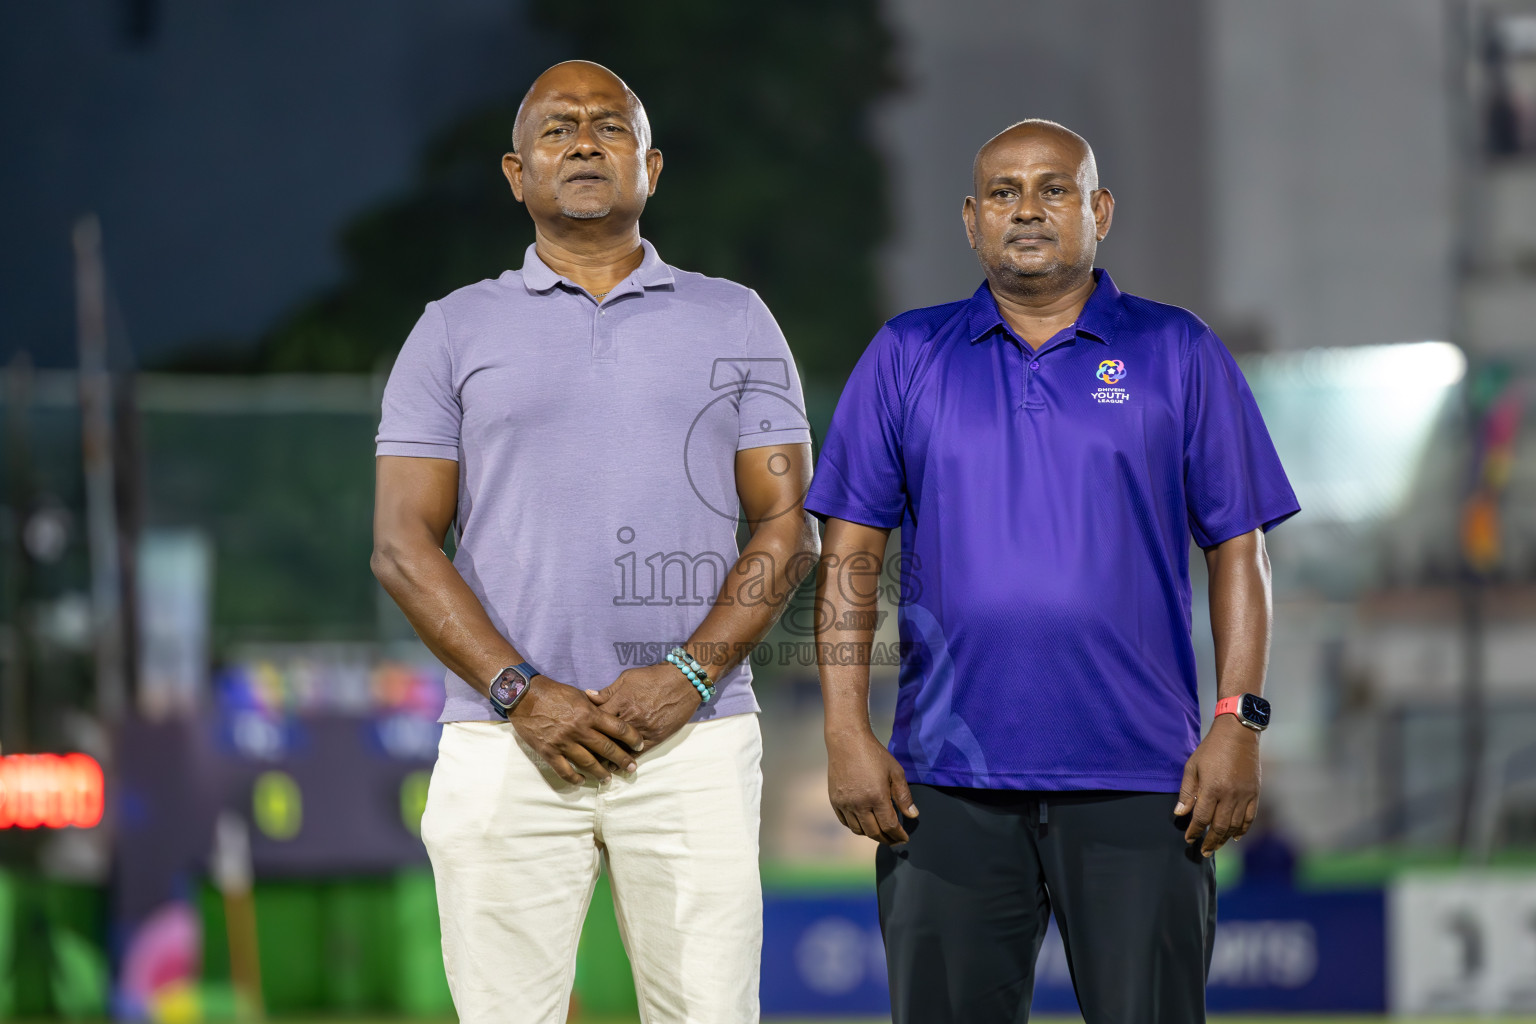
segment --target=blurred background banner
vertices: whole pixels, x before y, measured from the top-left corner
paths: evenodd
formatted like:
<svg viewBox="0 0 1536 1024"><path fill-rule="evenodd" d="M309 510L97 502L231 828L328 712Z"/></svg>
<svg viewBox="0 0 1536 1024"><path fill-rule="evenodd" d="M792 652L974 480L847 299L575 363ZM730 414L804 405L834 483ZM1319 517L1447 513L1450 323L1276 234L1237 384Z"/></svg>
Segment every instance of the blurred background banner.
<svg viewBox="0 0 1536 1024"><path fill-rule="evenodd" d="M85 0L0 6L0 799L0 1017L99 1016L176 1021L310 1014L451 1016L419 820L437 742L442 672L371 577L372 441L387 370L425 302L518 265L533 232L499 172L518 99L538 71L573 56L606 62L644 98L667 167L642 226L668 263L746 283L763 295L795 349L813 430L821 436L851 365L886 316L969 295L981 278L958 221L975 149L1004 126L1031 115L1059 120L1088 137L1119 207L1099 260L1128 291L1191 308L1238 354L1305 511L1270 540L1276 604L1263 806L1256 832L1218 856L1221 920L1208 998L1217 1012L1536 1013L1536 337L1536 0L1076 0L792 0L774 5L473 0L205 4L188 0ZM847 834L828 810L809 599L802 591L753 664L764 714L764 1013L785 1018L887 1013L869 841ZM575 1019L635 1020L635 996L604 880L581 942ZM1042 953L1036 1004L1044 1014L1076 1012L1055 933ZM1192 561L1205 705L1215 696L1202 558ZM889 728L897 673L873 667L872 714ZM889 604L876 643L898 639Z"/></svg>

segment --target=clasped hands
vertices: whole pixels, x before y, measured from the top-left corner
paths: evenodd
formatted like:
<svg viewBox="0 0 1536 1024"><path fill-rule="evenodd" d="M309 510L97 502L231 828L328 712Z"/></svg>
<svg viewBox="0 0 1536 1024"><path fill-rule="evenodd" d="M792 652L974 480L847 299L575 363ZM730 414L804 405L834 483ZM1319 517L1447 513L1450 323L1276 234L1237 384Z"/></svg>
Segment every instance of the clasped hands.
<svg viewBox="0 0 1536 1024"><path fill-rule="evenodd" d="M633 772L636 768L635 755L669 738L688 721L700 705L701 697L691 683L671 663L663 663L625 670L606 689L583 691L541 675L535 676L526 695L513 711L510 720L517 732L560 778L579 786L588 778L606 781L613 771Z"/></svg>

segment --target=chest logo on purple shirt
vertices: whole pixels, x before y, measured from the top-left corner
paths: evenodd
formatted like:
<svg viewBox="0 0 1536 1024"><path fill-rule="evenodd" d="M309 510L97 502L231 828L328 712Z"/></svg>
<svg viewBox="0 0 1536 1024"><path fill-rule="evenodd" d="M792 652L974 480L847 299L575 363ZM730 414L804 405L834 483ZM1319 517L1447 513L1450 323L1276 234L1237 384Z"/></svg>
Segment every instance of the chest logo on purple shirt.
<svg viewBox="0 0 1536 1024"><path fill-rule="evenodd" d="M1095 376L1107 386L1096 389L1092 394L1098 404L1124 404L1130 397L1128 391L1124 388L1116 386L1126 375L1127 371L1124 361L1116 359L1105 359L1099 363Z"/></svg>
<svg viewBox="0 0 1536 1024"><path fill-rule="evenodd" d="M1106 359L1099 364L1096 375L1103 383L1112 385L1117 383L1125 377L1126 371L1124 361L1113 359Z"/></svg>

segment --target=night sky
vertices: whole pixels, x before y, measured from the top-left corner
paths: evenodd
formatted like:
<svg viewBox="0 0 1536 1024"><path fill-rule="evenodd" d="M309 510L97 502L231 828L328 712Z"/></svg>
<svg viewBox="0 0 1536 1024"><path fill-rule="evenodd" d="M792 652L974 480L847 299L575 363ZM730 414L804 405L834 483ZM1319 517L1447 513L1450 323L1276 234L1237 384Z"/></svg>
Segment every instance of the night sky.
<svg viewBox="0 0 1536 1024"><path fill-rule="evenodd" d="M0 362L25 348L39 366L71 366L75 357L70 225L85 210L101 217L109 281L120 313L118 335L129 340L138 363L150 365L193 347L246 345L297 303L333 282L340 271L335 241L338 229L357 212L408 187L424 140L456 117L494 98L519 94L532 76L529 40L516 0L403 0L205 3L194 0L81 0L69 3L0 6L0 306Z"/></svg>

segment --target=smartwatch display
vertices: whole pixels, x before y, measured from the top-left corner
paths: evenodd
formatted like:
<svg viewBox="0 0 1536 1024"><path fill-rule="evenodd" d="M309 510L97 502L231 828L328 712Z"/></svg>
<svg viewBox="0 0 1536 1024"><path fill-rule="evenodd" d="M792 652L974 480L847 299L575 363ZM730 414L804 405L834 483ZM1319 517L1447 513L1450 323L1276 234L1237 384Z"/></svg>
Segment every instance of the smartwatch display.
<svg viewBox="0 0 1536 1024"><path fill-rule="evenodd" d="M1271 715L1271 703L1261 696L1249 693L1230 697L1217 701L1213 715L1234 714L1244 726L1255 731L1262 731L1269 726Z"/></svg>
<svg viewBox="0 0 1536 1024"><path fill-rule="evenodd" d="M533 677L540 673L527 661L505 668L497 675L488 688L492 708L504 719L508 718L512 711L528 692Z"/></svg>

